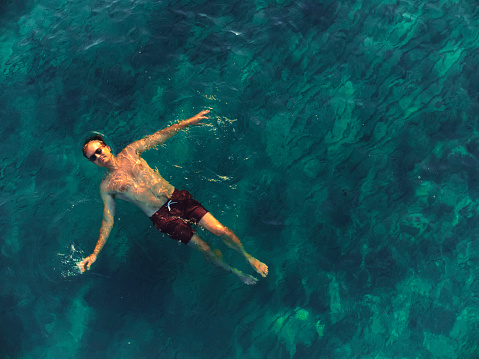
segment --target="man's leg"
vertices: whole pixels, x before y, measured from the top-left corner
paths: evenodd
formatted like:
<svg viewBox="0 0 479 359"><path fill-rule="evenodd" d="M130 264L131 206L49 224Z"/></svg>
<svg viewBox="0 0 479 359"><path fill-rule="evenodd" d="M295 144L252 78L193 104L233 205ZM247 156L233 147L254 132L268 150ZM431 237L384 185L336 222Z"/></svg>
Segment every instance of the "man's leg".
<svg viewBox="0 0 479 359"><path fill-rule="evenodd" d="M229 272L236 274L242 282L249 285L256 284L257 279L251 275L245 274L235 268L232 267L223 261L223 259L219 256L215 255L208 244L205 242L195 233L191 239L188 243L188 245L193 247L202 252L208 260L212 261L216 265L220 267Z"/></svg>
<svg viewBox="0 0 479 359"><path fill-rule="evenodd" d="M244 249L242 244L238 238L232 230L222 225L212 214L208 212L203 217L198 224L200 225L212 233L220 237L227 246L235 250L239 253L245 257L248 262L258 273L264 277L266 277L268 273L268 269L267 265L261 262L247 253Z"/></svg>

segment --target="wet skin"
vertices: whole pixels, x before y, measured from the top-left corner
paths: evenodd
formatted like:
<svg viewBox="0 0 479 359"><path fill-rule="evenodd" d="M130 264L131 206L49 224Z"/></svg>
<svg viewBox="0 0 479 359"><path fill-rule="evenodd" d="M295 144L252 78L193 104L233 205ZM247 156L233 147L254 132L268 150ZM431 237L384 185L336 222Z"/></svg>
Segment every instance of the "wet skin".
<svg viewBox="0 0 479 359"><path fill-rule="evenodd" d="M85 154L87 158L91 158L93 163L100 167L108 169L108 174L100 186L100 193L104 204L103 219L98 241L93 253L78 264L82 272L90 269L107 240L114 222L116 199L122 199L137 205L149 218L158 211L169 199L173 195L174 187L163 178L157 170L153 170L141 156L143 152L161 144L180 130L191 125L201 125L201 120L207 119L206 114L210 111L202 111L193 117L146 137L127 146L116 156L111 153L111 149L100 141L90 141L85 148ZM268 267L245 251L240 241L233 231L224 226L208 212L198 224L221 238L226 245L240 253L257 272L265 278L268 273ZM232 272L242 281L247 284L255 284L257 279L230 266L223 261L222 256L217 256L206 243L195 233L188 244L202 252L210 260L219 267Z"/></svg>

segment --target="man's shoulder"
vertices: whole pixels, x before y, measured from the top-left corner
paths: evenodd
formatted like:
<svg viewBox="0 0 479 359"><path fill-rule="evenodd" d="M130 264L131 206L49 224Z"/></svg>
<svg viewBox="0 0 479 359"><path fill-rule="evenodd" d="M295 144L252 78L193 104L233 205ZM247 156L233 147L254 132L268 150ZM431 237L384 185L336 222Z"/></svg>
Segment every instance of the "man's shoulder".
<svg viewBox="0 0 479 359"><path fill-rule="evenodd" d="M106 176L101 182L99 188L100 186L100 191L109 194L107 193L111 192L111 181L112 183L111 177L111 173L110 173L106 175Z"/></svg>
<svg viewBox="0 0 479 359"><path fill-rule="evenodd" d="M101 192L106 192L108 188L108 186L110 182L110 181L108 177L108 176L104 178L101 182L99 186Z"/></svg>
<svg viewBox="0 0 479 359"><path fill-rule="evenodd" d="M138 151L138 141L136 141L128 145L120 151L118 155L127 155L129 156L134 155L138 156L139 155L137 149Z"/></svg>
<svg viewBox="0 0 479 359"><path fill-rule="evenodd" d="M130 162L135 161L140 157L140 155L137 150L136 145L135 147L132 143L120 151L116 157L119 161L120 163L120 167L127 166Z"/></svg>
<svg viewBox="0 0 479 359"><path fill-rule="evenodd" d="M100 195L104 201L108 199L114 200L117 193L111 184L111 180L107 178L106 178L101 182L100 187Z"/></svg>

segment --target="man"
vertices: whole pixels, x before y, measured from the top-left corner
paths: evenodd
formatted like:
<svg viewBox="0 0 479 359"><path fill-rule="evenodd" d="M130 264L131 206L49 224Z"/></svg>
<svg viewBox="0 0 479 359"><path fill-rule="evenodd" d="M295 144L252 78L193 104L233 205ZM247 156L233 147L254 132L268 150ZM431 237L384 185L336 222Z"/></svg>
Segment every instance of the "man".
<svg viewBox="0 0 479 359"><path fill-rule="evenodd" d="M153 170L141 156L142 153L163 143L182 129L192 125L202 125L201 120L208 119L209 110L205 110L190 118L168 127L127 146L115 157L101 136L97 135L87 140L83 147L83 153L85 157L98 166L108 169L108 174L100 186L100 194L104 203L103 218L97 243L93 253L78 264L82 272L89 270L91 265L95 262L99 253L107 241L114 223L115 207L115 199L123 199L136 205L150 218L157 229L167 234L174 239L189 245L199 250L216 265L235 274L246 284L255 284L258 280L253 276L245 274L224 262L220 254L216 255L211 249L191 228L191 224L198 224L221 238L226 245L240 253L257 272L265 278L268 273L268 267L245 251L240 241L233 231L223 225L185 190L179 191L166 181L158 172Z"/></svg>

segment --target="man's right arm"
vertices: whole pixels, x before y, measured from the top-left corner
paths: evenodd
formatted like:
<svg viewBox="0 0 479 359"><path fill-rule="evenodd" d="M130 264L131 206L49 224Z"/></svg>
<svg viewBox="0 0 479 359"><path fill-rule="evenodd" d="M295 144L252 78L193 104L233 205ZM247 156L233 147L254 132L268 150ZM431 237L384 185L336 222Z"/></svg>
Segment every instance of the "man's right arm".
<svg viewBox="0 0 479 359"><path fill-rule="evenodd" d="M104 203L103 218L97 243L93 252L90 256L87 257L81 262L78 265L81 271L89 270L91 265L95 262L99 253L102 249L106 242L109 236L114 223L114 219L115 209L116 204L113 195L107 194L102 185L101 190L101 195Z"/></svg>

